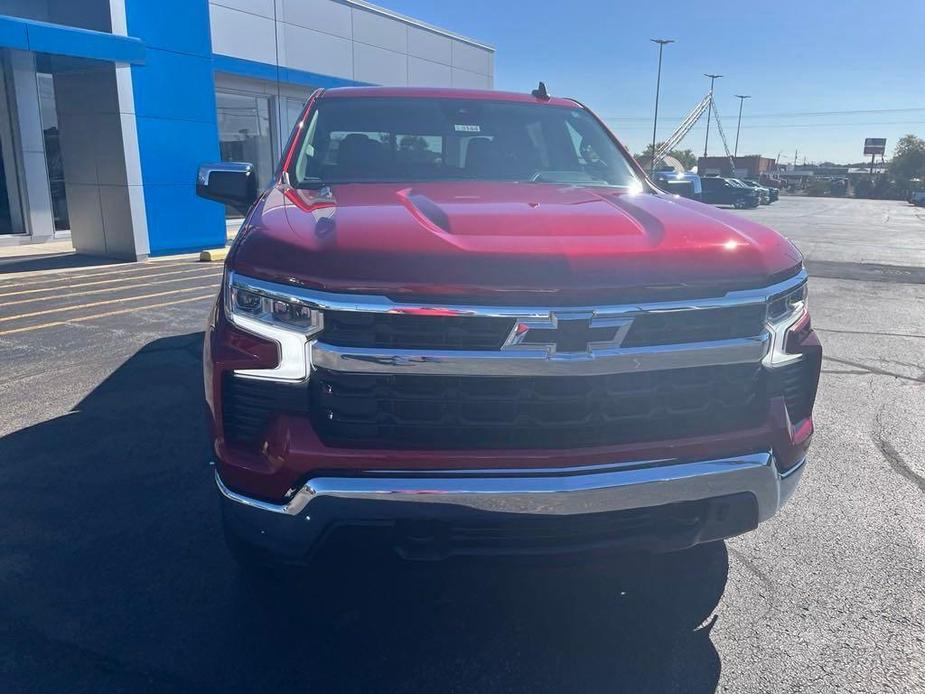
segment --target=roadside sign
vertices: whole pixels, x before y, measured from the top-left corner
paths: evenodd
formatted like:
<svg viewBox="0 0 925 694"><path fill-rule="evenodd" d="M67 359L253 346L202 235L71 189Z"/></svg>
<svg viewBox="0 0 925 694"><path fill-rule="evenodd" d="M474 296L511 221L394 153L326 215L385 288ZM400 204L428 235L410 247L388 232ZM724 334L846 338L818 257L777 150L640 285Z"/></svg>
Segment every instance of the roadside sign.
<svg viewBox="0 0 925 694"><path fill-rule="evenodd" d="M864 155L884 155L886 147L886 138L866 138L864 145Z"/></svg>

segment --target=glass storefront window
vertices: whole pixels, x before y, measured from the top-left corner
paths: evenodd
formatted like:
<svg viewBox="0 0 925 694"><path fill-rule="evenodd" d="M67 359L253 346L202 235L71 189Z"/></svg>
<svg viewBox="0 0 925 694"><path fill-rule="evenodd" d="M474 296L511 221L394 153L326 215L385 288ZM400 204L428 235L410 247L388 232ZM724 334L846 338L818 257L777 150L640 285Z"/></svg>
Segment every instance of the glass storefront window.
<svg viewBox="0 0 925 694"><path fill-rule="evenodd" d="M286 109L285 116L285 126L287 129L287 136L292 130L301 114L305 104L305 100L288 97L285 100Z"/></svg>
<svg viewBox="0 0 925 694"><path fill-rule="evenodd" d="M270 105L270 97L222 91L216 91L216 99L220 152L222 161L241 161L255 164L259 183L264 186L270 182L274 167L274 161L271 128Z"/></svg>
<svg viewBox="0 0 925 694"><path fill-rule="evenodd" d="M52 205L55 231L70 229L68 214L63 167L60 146L53 77L51 73L36 73L38 87L41 123L43 132L45 151Z"/></svg>

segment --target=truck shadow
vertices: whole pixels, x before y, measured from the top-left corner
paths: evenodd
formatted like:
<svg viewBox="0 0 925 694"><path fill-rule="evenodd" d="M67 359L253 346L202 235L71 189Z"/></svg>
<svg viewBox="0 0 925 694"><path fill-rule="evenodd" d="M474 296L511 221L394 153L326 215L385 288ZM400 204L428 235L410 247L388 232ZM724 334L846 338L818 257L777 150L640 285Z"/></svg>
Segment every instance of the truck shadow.
<svg viewBox="0 0 925 694"><path fill-rule="evenodd" d="M335 549L325 554L311 572L257 585L242 580L222 544L212 483L201 390L201 332L156 340L135 354L65 415L0 438L0 667L11 691L56 690L73 692L332 691L395 692L442 691L618 692L659 691L714 692L721 662L711 640L712 616L727 583L728 555L722 542L675 555L646 559L627 555L514 564L497 562L404 563Z"/></svg>

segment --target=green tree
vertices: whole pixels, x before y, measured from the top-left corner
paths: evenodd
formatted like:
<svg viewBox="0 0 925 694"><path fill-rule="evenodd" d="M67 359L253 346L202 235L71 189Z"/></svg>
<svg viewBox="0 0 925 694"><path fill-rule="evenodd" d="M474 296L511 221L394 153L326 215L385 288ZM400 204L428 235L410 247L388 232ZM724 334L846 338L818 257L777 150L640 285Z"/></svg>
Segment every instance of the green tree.
<svg viewBox="0 0 925 694"><path fill-rule="evenodd" d="M890 173L896 178L903 182L907 182L914 178L925 176L925 140L909 133L900 139L895 147L893 157L889 167Z"/></svg>
<svg viewBox="0 0 925 694"><path fill-rule="evenodd" d="M687 171L697 164L697 156L689 149L679 150L681 149L670 150L669 155L675 158L683 165ZM653 154L653 149L650 143L641 154L634 155L637 160L651 161ZM663 143L659 142L656 146L658 148L662 147Z"/></svg>

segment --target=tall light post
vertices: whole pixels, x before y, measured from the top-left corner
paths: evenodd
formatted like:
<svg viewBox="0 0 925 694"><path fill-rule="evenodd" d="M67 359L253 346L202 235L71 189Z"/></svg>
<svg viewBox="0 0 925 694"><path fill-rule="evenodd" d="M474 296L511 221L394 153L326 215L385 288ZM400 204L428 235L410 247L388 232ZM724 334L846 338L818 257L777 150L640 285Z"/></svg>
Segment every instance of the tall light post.
<svg viewBox="0 0 925 694"><path fill-rule="evenodd" d="M719 74L712 74L704 73L705 76L711 79L710 93L710 105L708 109L708 113L707 126L703 156L706 158L707 156L710 125L710 119L713 106L713 92L715 79L723 77Z"/></svg>
<svg viewBox="0 0 925 694"><path fill-rule="evenodd" d="M655 105L652 142L652 159L650 169L650 174L654 174L656 145L656 137L658 113L660 85L660 78L662 63L662 59L663 49L665 45L673 43L675 40L661 39L650 39L651 42L658 44L659 52Z"/></svg>
<svg viewBox="0 0 925 694"><path fill-rule="evenodd" d="M743 106L746 99L751 98L751 95L738 95L738 94L734 96L740 100L740 104L738 117L738 121L734 151L734 158L737 157L737 152L739 140L739 135L741 124Z"/></svg>

